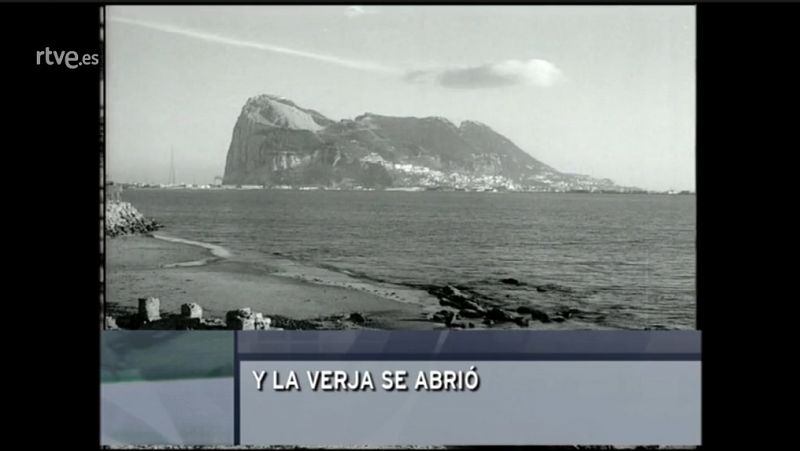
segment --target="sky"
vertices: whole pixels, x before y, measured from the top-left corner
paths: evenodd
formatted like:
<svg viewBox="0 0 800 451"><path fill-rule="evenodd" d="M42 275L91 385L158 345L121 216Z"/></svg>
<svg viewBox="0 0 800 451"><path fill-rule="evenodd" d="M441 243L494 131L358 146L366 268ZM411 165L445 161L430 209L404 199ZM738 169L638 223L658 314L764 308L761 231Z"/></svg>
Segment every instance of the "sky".
<svg viewBox="0 0 800 451"><path fill-rule="evenodd" d="M173 152L177 182L205 184L222 175L233 128L246 99L259 94L277 94L338 121L368 112L396 116L442 116L456 123L470 119L485 123L536 158L562 172L578 173L615 180L618 184L656 190L695 190L695 8L691 6L108 6L106 12L107 178L120 182L167 183Z"/></svg>

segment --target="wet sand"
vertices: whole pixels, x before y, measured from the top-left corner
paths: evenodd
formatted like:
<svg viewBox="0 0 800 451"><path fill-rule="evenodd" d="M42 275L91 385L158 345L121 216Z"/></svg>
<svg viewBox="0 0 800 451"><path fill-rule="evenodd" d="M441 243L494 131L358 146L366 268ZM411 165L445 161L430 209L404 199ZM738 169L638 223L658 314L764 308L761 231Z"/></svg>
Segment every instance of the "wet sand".
<svg viewBox="0 0 800 451"><path fill-rule="evenodd" d="M248 307L267 316L278 315L296 319L316 319L328 316L358 312L366 316L375 327L383 329L435 329L443 326L426 319L429 314L440 309L425 293L400 288L368 285L342 275L333 275L322 269L301 267L277 258L273 261L252 261L232 255L228 258L221 258L209 249L186 243L165 241L148 236L137 235L112 238L107 241L106 285L107 305L116 309L132 310L136 308L138 298L152 296L160 298L162 312L179 312L182 303L196 302L204 308L204 317L223 318L226 311Z"/></svg>

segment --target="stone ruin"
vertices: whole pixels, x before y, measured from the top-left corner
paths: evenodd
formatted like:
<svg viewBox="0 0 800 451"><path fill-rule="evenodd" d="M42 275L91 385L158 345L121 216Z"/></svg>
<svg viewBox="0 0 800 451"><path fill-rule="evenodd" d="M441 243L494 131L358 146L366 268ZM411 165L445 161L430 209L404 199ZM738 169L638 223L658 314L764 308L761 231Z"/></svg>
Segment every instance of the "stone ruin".
<svg viewBox="0 0 800 451"><path fill-rule="evenodd" d="M160 320L160 298L149 297L147 298L140 298L138 305L138 315L143 322L151 322Z"/></svg>
<svg viewBox="0 0 800 451"><path fill-rule="evenodd" d="M267 330L271 329L271 319L267 317L264 317L262 313L252 312L251 308L242 308L226 312L226 324L228 329L233 330Z"/></svg>
<svg viewBox="0 0 800 451"><path fill-rule="evenodd" d="M180 314L170 314L162 315L160 309L160 299L155 297L138 298L138 308L135 314L117 317L105 316L105 329L150 329L173 330L203 330L216 329L239 330L283 330L279 328L271 327L272 319L259 312L253 312L251 308L242 308L226 312L224 321L211 318L207 319L203 318L203 307L196 303L187 303L180 306Z"/></svg>
<svg viewBox="0 0 800 451"><path fill-rule="evenodd" d="M181 316L192 319L202 319L203 313L203 309L199 304L193 303L190 303L181 305Z"/></svg>

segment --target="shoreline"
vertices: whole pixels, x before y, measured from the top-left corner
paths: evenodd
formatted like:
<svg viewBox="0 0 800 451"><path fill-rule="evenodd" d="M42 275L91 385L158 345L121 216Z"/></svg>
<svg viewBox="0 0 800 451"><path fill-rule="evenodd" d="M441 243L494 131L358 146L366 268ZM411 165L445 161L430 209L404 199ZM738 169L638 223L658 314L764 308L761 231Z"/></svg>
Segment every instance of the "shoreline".
<svg viewBox="0 0 800 451"><path fill-rule="evenodd" d="M183 262L167 263L163 265L164 268L202 266L220 260L230 258L233 254L224 247L212 244L159 234L151 233L150 237L167 242L178 243L199 247L205 249L211 253L212 257L202 259Z"/></svg>
<svg viewBox="0 0 800 451"><path fill-rule="evenodd" d="M381 290L338 283L326 283L313 268L307 268L279 259L257 262L234 258L239 256L220 246L164 235L147 234L118 237L108 241L106 259L107 308L112 315L130 315L136 311L139 298L152 296L160 299L162 312L177 314L184 303L196 303L203 307L205 318L222 319L227 311L250 307L268 317L274 316L299 321L317 321L337 323L337 318L357 313L368 320L365 324L322 324L334 328L361 328L367 325L388 329L432 329L442 325L431 322L427 317L432 311L438 310L438 305L430 305L428 309L418 304L382 296Z"/></svg>
<svg viewBox="0 0 800 451"><path fill-rule="evenodd" d="M303 264L287 258L280 254L273 254L266 263L275 271L269 273L275 276L322 286L348 289L377 295L386 299L402 303L415 304L423 307L427 306L438 305L426 292L420 289L401 285L360 278L349 272L323 266L314 266ZM180 262L164 263L163 268L195 267L204 266L232 258L234 254L225 247L209 243L154 233L144 235L167 242L191 246L202 249L210 253L210 257ZM426 302L419 298L428 298Z"/></svg>
<svg viewBox="0 0 800 451"><path fill-rule="evenodd" d="M418 305L422 307L438 305L424 290L401 285L360 278L349 272L323 266L313 266L297 262L289 259L280 254L274 254L267 262L276 271L269 274L276 276L320 286L341 288L375 294L386 299L402 303ZM204 242L153 233L146 236L167 242L186 245L204 249L213 256L206 258L182 262L166 263L161 266L164 268L195 267L208 265L215 262L229 259L234 256L232 252L222 246ZM427 303L419 298L429 298ZM405 296L396 294L405 292Z"/></svg>
<svg viewBox="0 0 800 451"><path fill-rule="evenodd" d="M674 329L667 326L620 327L599 322L598 313L566 303L562 307L522 306L497 306L475 291L459 286L407 286L361 278L346 271L294 261L280 254L267 255L251 252L235 253L219 245L159 234L150 233L117 237L108 241L106 257L106 315L117 318L129 318L119 323L123 328L136 323L129 320L137 315L139 298L158 297L162 315L180 321L182 305L196 303L202 308L205 324L225 329L227 312L248 308L273 320L273 328L327 330L372 328L389 330L476 329L596 330L646 329ZM557 292L564 288L554 284L536 286L537 290ZM525 284L509 277L502 282L512 285Z"/></svg>

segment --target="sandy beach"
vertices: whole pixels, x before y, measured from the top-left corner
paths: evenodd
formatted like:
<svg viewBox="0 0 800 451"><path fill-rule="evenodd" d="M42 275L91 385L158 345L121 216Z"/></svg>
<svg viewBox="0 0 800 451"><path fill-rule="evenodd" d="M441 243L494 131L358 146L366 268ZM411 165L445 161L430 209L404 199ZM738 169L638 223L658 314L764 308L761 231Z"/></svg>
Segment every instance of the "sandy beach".
<svg viewBox="0 0 800 451"><path fill-rule="evenodd" d="M325 270L305 267L300 268L278 258L271 262L252 262L243 257L220 258L206 248L184 243L167 241L144 235L114 237L107 241L106 285L107 309L111 312L134 312L139 298L153 296L160 299L162 313L179 313L181 304L195 302L203 307L205 317L224 318L226 311L248 307L267 316L276 315L301 320L312 320L357 312L369 319L370 326L383 329L430 329L442 327L442 324L427 320L428 315L440 309L433 298L422 291L367 285L341 275L332 275Z"/></svg>

